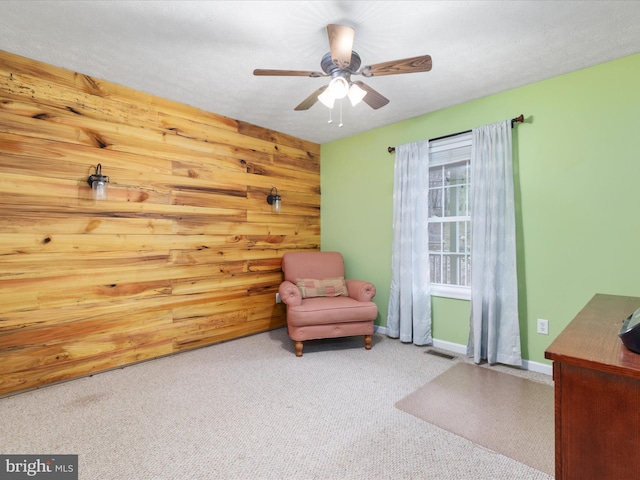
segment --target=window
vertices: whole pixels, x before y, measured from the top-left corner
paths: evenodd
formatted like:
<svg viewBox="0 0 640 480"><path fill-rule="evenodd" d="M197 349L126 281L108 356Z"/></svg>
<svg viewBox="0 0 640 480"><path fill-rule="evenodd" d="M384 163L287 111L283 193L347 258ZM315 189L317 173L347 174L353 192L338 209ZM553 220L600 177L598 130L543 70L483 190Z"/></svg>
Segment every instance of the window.
<svg viewBox="0 0 640 480"><path fill-rule="evenodd" d="M466 299L470 299L471 271L471 255L470 162L472 137L470 132L430 142L429 147L429 193L428 218L430 274L431 295Z"/></svg>

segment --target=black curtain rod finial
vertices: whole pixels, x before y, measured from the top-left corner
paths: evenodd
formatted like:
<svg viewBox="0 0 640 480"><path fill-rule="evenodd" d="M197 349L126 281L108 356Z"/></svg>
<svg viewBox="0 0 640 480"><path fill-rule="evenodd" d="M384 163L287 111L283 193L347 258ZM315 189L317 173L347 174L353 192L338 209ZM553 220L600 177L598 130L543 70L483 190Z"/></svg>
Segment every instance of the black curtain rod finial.
<svg viewBox="0 0 640 480"><path fill-rule="evenodd" d="M522 123L524 122L524 118L523 114L520 114L518 117L511 119L511 127L513 128L515 123Z"/></svg>

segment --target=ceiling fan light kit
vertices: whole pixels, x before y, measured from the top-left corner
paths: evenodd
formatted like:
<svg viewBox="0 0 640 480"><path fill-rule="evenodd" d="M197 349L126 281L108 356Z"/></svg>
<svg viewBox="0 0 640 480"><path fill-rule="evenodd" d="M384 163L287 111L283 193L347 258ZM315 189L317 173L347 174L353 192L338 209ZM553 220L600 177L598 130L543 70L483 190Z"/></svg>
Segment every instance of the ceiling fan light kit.
<svg viewBox="0 0 640 480"><path fill-rule="evenodd" d="M360 81L351 82L351 75L361 75L367 78L378 76L431 71L432 61L430 55L425 55L371 65L367 65L361 68L361 58L353 49L353 43L355 32L353 28L346 26L330 24L327 29L330 51L324 55L321 61L322 72L310 71L256 69L253 73L258 76L306 76L314 78L331 76L331 81L318 89L293 109L296 110L306 110L312 107L318 100L331 110L337 100L348 96L352 107L364 100L372 109L378 109L388 104L389 100L369 86Z"/></svg>
<svg viewBox="0 0 640 480"><path fill-rule="evenodd" d="M342 77L337 77L332 79L328 86L317 98L321 103L330 109L332 109L335 103L335 100L339 100L348 97L352 106L355 106L362 101L367 92L352 82L349 86L349 83Z"/></svg>

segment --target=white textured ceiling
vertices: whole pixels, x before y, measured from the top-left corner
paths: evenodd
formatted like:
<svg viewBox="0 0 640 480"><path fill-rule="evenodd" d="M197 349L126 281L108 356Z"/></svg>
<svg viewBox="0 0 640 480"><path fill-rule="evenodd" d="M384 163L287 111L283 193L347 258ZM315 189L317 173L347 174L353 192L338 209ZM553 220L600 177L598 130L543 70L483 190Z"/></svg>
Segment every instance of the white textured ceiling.
<svg viewBox="0 0 640 480"><path fill-rule="evenodd" d="M92 76L311 141L323 143L624 56L640 52L640 1L187 1L115 1L6 0L0 2L0 49ZM327 83L327 78L252 76L253 69L320 70L320 58L329 50L325 25L334 23L355 27L354 49L361 55L364 65L428 54L433 58L433 71L361 79L390 100L388 105L375 111L363 103L353 108L345 101L343 112L344 127L327 123L329 112L319 101L308 111L293 111L294 107L319 87ZM340 110L335 107L333 115L336 120Z"/></svg>

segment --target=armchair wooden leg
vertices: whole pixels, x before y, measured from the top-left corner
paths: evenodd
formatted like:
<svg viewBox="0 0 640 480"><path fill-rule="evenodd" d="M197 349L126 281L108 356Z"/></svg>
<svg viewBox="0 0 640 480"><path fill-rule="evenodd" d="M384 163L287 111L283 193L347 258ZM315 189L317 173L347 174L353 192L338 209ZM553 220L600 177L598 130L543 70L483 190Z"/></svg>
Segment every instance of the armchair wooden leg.
<svg viewBox="0 0 640 480"><path fill-rule="evenodd" d="M301 341L296 341L295 344L296 355L297 357L301 357L303 354L303 342Z"/></svg>
<svg viewBox="0 0 640 480"><path fill-rule="evenodd" d="M371 349L372 337L371 335L365 335L364 340L365 338L365 348L366 350L370 350Z"/></svg>

